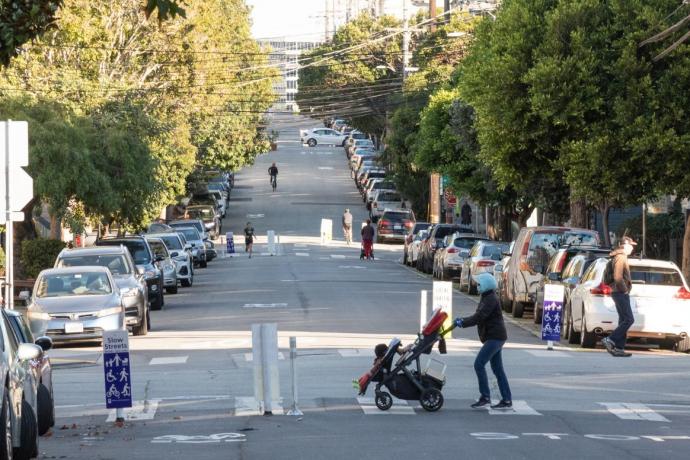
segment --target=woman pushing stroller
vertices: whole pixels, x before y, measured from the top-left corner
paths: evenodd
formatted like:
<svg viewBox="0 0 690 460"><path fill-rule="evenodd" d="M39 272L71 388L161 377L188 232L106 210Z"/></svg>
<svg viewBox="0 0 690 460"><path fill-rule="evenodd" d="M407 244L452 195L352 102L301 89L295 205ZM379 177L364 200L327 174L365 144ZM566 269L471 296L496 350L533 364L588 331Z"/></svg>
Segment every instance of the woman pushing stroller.
<svg viewBox="0 0 690 460"><path fill-rule="evenodd" d="M478 286L478 290L480 294L480 300L476 312L471 316L463 318L457 318L454 322L456 327L466 328L477 325L480 340L483 344L474 362L474 368L478 379L480 398L470 407L475 408L482 408L491 404L489 383L485 367L487 363L491 363L491 369L496 377L501 395L501 401L495 405L489 406L493 409L512 409L512 398L508 380L503 367L502 358L502 349L507 339L507 335L499 300L496 293L497 283L492 274L483 273L473 277Z"/></svg>

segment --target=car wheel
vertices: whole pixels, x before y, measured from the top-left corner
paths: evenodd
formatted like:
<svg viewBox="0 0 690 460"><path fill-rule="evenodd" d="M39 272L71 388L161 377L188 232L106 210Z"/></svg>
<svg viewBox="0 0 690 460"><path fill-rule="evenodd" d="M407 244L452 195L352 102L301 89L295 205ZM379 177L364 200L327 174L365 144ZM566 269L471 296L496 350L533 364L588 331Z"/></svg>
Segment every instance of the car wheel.
<svg viewBox="0 0 690 460"><path fill-rule="evenodd" d="M512 303L511 309L512 315L514 318L522 318L524 313L524 303L513 300Z"/></svg>
<svg viewBox="0 0 690 460"><path fill-rule="evenodd" d="M26 400L22 400L21 432L21 440L20 447L14 449L14 460L30 460L38 455L38 444L39 440L38 435L38 430L36 416L32 407Z"/></svg>
<svg viewBox="0 0 690 460"><path fill-rule="evenodd" d="M474 283L473 282L470 276L468 274L468 282L467 280L468 286L468 294L473 295L477 295L477 293L478 293L476 284Z"/></svg>
<svg viewBox="0 0 690 460"><path fill-rule="evenodd" d="M542 320L543 312L543 307L539 303L535 303L534 312L534 323L537 324L541 324Z"/></svg>
<svg viewBox="0 0 690 460"><path fill-rule="evenodd" d="M568 343L571 344L578 344L580 340L580 333L576 332L574 328L574 323L573 319L571 306L569 304L566 311L568 316L567 321L567 328L566 326Z"/></svg>
<svg viewBox="0 0 690 460"><path fill-rule="evenodd" d="M580 344L581 348L594 348L596 344L597 339L596 335L592 332L588 332L586 326L586 319L583 310L582 319L582 326L580 334Z"/></svg>
<svg viewBox="0 0 690 460"><path fill-rule="evenodd" d="M307 145L311 147L315 147L317 145L317 141L315 139L311 138L307 141Z"/></svg>
<svg viewBox="0 0 690 460"><path fill-rule="evenodd" d="M191 277L187 279L182 279L181 282L182 287L191 287L193 282L193 278Z"/></svg>
<svg viewBox="0 0 690 460"><path fill-rule="evenodd" d="M37 391L38 429L38 434L41 436L47 433L53 425L54 413L54 403L49 390L43 383L40 383Z"/></svg>
<svg viewBox="0 0 690 460"><path fill-rule="evenodd" d="M690 337L686 336L686 337L677 342L677 350L678 352L687 353L690 349Z"/></svg>
<svg viewBox="0 0 690 460"><path fill-rule="evenodd" d="M166 288L166 292L170 294L177 294L178 292L178 287L176 286L172 287L168 287Z"/></svg>
<svg viewBox="0 0 690 460"><path fill-rule="evenodd" d="M201 269L202 268L207 268L207 264L208 264L206 260L202 261L201 261L199 265Z"/></svg>
<svg viewBox="0 0 690 460"><path fill-rule="evenodd" d="M404 250L403 257L403 263L404 265L408 265L408 257L407 252L408 251Z"/></svg>
<svg viewBox="0 0 690 460"><path fill-rule="evenodd" d="M132 328L133 335L136 336L142 336L146 335L149 329L148 322L148 309L147 309L141 320L139 325ZM40 416L39 419L40 421Z"/></svg>
<svg viewBox="0 0 690 460"><path fill-rule="evenodd" d="M12 446L13 442L12 437L12 428L10 411L9 389L5 387L0 416L0 460L13 460L13 451Z"/></svg>

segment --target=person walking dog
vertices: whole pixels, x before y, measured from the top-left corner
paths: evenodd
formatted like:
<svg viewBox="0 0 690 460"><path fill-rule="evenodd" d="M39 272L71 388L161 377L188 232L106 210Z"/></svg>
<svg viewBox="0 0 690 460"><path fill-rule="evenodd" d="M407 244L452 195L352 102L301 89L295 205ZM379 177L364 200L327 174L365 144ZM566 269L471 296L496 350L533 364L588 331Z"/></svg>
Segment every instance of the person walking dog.
<svg viewBox="0 0 690 460"><path fill-rule="evenodd" d="M632 254L637 243L632 238L624 236L619 243L618 248L610 253L611 258L604 271L604 283L612 286L612 298L615 304L619 319L617 328L608 336L601 341L611 355L615 357L630 357L631 353L625 351L626 337L628 331L634 322L634 318L631 307L629 294L632 287L632 283L628 258Z"/></svg>
<svg viewBox="0 0 690 460"><path fill-rule="evenodd" d="M472 316L455 319L455 326L463 328L477 326L479 337L483 345L476 357L474 367L478 381L480 397L471 407L476 408L483 408L490 405L491 409L512 409L512 397L508 380L503 367L502 356L502 349L507 339L507 335L499 300L496 293L497 284L494 276L488 273L483 273L472 277L478 286L478 290L480 294L480 300L476 311ZM491 369L497 379L501 397L500 402L495 405L491 405L490 391L487 373L485 368L487 363L491 363Z"/></svg>

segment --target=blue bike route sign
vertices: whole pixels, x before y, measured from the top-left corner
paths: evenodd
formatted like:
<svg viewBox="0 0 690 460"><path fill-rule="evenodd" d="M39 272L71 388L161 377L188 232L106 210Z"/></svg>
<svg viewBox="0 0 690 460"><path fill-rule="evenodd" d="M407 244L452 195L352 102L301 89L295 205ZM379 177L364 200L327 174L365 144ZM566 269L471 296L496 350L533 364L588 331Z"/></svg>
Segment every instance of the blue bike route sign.
<svg viewBox="0 0 690 460"><path fill-rule="evenodd" d="M545 284L544 289L544 299L543 304L542 327L542 341L560 341L561 332L562 312L564 297L564 287L560 285Z"/></svg>
<svg viewBox="0 0 690 460"><path fill-rule="evenodd" d="M103 358L105 389L106 408L110 409L126 408L132 407L132 389L130 363L128 336L127 330L118 330L116 331L104 331L103 336Z"/></svg>

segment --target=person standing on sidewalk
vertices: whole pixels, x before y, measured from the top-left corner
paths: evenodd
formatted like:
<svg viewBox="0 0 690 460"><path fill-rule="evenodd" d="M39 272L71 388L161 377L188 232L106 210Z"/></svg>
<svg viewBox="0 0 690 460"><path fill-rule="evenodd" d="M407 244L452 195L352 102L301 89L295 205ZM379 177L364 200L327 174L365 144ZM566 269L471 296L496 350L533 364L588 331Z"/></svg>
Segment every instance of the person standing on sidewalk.
<svg viewBox="0 0 690 460"><path fill-rule="evenodd" d="M633 253L636 242L629 237L624 236L619 243L618 248L610 253L611 258L605 270L604 277L604 283L612 285L612 296L619 318L617 328L608 336L601 341L611 355L615 357L630 357L631 353L625 351L626 337L628 331L634 322L634 318L631 307L629 294L632 286L628 257Z"/></svg>
<svg viewBox="0 0 690 460"><path fill-rule="evenodd" d="M342 225L344 237L347 245L350 245L352 241L352 231L353 217L349 209L345 209L345 211L342 217Z"/></svg>
<svg viewBox="0 0 690 460"><path fill-rule="evenodd" d="M457 318L454 322L456 327L465 328L477 325L479 337L483 345L476 357L474 367L478 381L480 397L471 407L476 408L482 408L489 406L493 409L507 410L512 408L512 397L510 387L502 364L502 349L507 339L507 333L499 300L496 293L497 284L494 276L488 273L483 273L472 277L478 286L478 290L480 294L480 300L476 312L471 316L463 318ZM485 368L487 363L491 364L492 371L496 377L501 395L501 401L495 405L491 405L490 391L487 373Z"/></svg>

